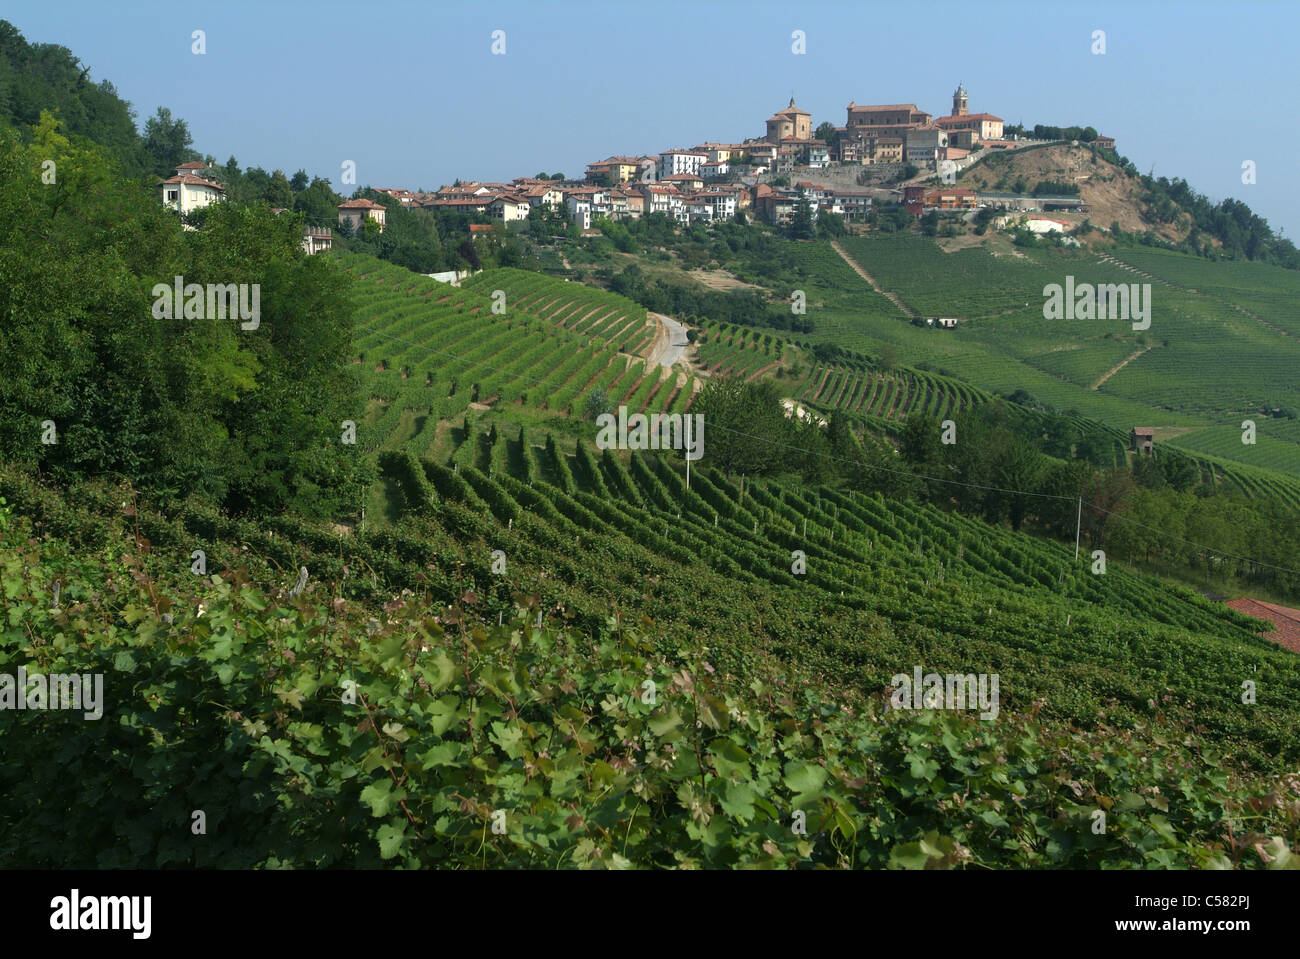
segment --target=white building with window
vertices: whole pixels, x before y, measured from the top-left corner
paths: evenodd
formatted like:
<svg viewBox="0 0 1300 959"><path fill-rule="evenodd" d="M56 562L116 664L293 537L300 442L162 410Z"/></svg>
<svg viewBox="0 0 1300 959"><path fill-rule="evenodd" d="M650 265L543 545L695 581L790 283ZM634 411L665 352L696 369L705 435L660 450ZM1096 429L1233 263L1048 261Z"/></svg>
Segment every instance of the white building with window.
<svg viewBox="0 0 1300 959"><path fill-rule="evenodd" d="M205 178L199 174L207 169L207 165L200 162L192 162L178 165L175 175L159 182L163 204L184 214L219 201L225 197L224 188L218 183Z"/></svg>
<svg viewBox="0 0 1300 959"><path fill-rule="evenodd" d="M709 160L708 153L703 151L663 151L659 156L658 179L662 180L669 176L684 173L698 176L702 165Z"/></svg>
<svg viewBox="0 0 1300 959"><path fill-rule="evenodd" d="M582 230L587 230L591 228L591 202L571 196L566 199L566 206L573 222Z"/></svg>
<svg viewBox="0 0 1300 959"><path fill-rule="evenodd" d="M530 204L527 198L503 194L494 198L488 206L488 215L492 218L507 223L526 220L531 210Z"/></svg>

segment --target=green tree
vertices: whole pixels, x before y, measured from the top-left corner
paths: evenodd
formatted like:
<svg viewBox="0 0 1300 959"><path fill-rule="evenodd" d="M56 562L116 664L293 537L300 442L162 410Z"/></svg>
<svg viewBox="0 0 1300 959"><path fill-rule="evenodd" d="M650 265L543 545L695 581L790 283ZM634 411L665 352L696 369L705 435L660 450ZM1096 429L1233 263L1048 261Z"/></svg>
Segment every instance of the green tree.
<svg viewBox="0 0 1300 959"><path fill-rule="evenodd" d="M169 108L160 106L153 117L146 122L143 141L143 147L151 172L163 177L170 176L178 165L198 158L192 147L192 138L186 122L182 119L173 117Z"/></svg>
<svg viewBox="0 0 1300 959"><path fill-rule="evenodd" d="M812 239L815 235L815 226L812 215L811 205L806 198L800 198L795 207L788 230L788 235L793 239Z"/></svg>
<svg viewBox="0 0 1300 959"><path fill-rule="evenodd" d="M281 170L275 170L272 174L261 198L273 207L286 209L293 208L293 190L289 180Z"/></svg>
<svg viewBox="0 0 1300 959"><path fill-rule="evenodd" d="M599 416L614 412L613 402L607 391L597 386L587 396L584 408L586 418L591 421L595 421Z"/></svg>
<svg viewBox="0 0 1300 959"><path fill-rule="evenodd" d="M699 395L691 411L703 414L705 425L705 456L709 462L729 472L753 475L780 472L796 454L791 452L792 424L785 414L775 387L770 380L747 382L740 378L712 377Z"/></svg>

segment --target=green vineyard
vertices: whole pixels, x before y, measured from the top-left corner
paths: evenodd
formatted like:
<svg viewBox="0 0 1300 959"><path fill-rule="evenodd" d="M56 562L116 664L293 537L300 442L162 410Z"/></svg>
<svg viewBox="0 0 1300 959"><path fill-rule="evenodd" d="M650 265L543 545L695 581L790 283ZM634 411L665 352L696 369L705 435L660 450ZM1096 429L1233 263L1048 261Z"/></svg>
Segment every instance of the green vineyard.
<svg viewBox="0 0 1300 959"><path fill-rule="evenodd" d="M359 424L359 442L365 450L403 448L420 455L442 452L449 438L437 425L461 418L469 411L511 410L514 416L582 414L576 407L592 390L604 390L614 405L627 405L630 411L682 412L690 406L696 388L692 377L650 366L633 354L649 349L655 329L647 325L645 311L614 295L519 270L488 271L455 288L370 258L356 256L341 260L354 279L354 299L358 307L357 359L369 405ZM491 295L503 290L504 300Z"/></svg>

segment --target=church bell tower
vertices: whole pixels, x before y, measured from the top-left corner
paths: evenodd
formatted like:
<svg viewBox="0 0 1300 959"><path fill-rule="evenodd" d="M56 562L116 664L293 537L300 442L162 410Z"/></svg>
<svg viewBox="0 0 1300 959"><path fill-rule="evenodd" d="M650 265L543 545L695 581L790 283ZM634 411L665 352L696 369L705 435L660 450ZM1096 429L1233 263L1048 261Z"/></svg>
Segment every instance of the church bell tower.
<svg viewBox="0 0 1300 959"><path fill-rule="evenodd" d="M965 116L969 114L968 105L968 95L963 85L959 84L959 86L953 95L953 99L952 116Z"/></svg>

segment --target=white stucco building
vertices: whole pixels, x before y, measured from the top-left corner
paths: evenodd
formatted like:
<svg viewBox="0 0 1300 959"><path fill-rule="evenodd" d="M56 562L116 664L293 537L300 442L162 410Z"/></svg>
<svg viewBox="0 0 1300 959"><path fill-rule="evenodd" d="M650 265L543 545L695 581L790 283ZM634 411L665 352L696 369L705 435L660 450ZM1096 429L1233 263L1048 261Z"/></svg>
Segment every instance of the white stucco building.
<svg viewBox="0 0 1300 959"><path fill-rule="evenodd" d="M195 161L179 165L172 177L160 181L161 199L164 205L185 214L223 199L225 195L224 188L218 183L207 179L199 174L207 170L207 165L201 162Z"/></svg>

